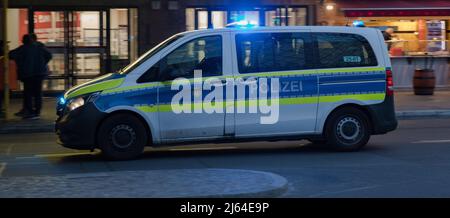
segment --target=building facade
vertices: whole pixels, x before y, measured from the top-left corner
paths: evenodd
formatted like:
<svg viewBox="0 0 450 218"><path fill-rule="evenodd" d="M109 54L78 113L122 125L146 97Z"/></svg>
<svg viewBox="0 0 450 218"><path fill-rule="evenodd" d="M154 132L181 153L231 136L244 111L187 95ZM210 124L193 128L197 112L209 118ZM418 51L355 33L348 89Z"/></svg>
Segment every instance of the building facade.
<svg viewBox="0 0 450 218"><path fill-rule="evenodd" d="M419 52L427 49L429 45L420 41L428 39L427 29L440 29L441 33L432 37L442 39L435 45L447 51L447 42L450 32L450 28L447 24L450 19L450 1L438 0L418 1L396 0L359 1L349 0L133 0L129 1L117 0L83 0L71 1L49 0L15 0L10 2L8 13L8 38L11 50L20 45L22 35L29 33L36 33L40 41L48 47L54 56L50 64L51 74L49 78L44 84L44 89L48 91L61 91L102 74L117 71L166 38L176 33L189 30L212 28L221 28L230 23L241 20L246 20L261 26L329 25L351 25L353 20L362 20L369 26L384 29L391 27L395 29L398 41L394 46L393 55L407 56L410 52Z"/></svg>
<svg viewBox="0 0 450 218"><path fill-rule="evenodd" d="M54 57L50 64L51 74L48 80L44 84L44 89L48 91L60 91L105 73L116 71L135 59L140 55L166 38L176 33L188 30L211 28L220 28L231 22L243 19L249 20L262 26L303 25L313 25L317 23L317 9L323 5L325 1L315 0L134 0L130 1L116 0L84 0L70 1L48 0L16 0L11 2L8 11L8 38L11 50L21 45L21 37L28 33L35 33L41 41L50 49Z"/></svg>

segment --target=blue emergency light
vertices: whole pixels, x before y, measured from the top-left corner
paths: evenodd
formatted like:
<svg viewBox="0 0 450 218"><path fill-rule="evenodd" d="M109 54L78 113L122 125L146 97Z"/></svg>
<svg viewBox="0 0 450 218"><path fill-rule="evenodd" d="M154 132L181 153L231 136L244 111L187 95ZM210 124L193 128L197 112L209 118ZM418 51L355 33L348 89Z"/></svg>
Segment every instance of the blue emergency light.
<svg viewBox="0 0 450 218"><path fill-rule="evenodd" d="M66 103L66 99L64 97L60 97L59 100L59 104L64 105Z"/></svg>
<svg viewBox="0 0 450 218"><path fill-rule="evenodd" d="M360 20L357 20L353 21L353 26L356 27L365 27L365 25L364 21Z"/></svg>
<svg viewBox="0 0 450 218"><path fill-rule="evenodd" d="M256 22L252 22L247 20L239 20L241 21L237 21L226 25L226 27L239 28L251 28L256 27L258 26Z"/></svg>

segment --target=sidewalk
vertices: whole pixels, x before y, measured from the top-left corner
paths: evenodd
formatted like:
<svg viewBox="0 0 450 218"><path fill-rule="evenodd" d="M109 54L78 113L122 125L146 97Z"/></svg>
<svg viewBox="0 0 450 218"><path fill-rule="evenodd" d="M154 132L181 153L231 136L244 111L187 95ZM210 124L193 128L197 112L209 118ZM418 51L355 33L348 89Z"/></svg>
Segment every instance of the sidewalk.
<svg viewBox="0 0 450 218"><path fill-rule="evenodd" d="M414 95L413 91L399 91L395 93L395 104L397 116L400 119L416 118L425 117L450 117L450 91L436 91L434 95L430 96L418 96Z"/></svg>
<svg viewBox="0 0 450 218"><path fill-rule="evenodd" d="M396 112L398 119L406 119L429 118L450 117L450 91L446 90L444 91L436 91L433 96L417 96L413 94L413 91L397 91L395 94L395 100ZM40 120L22 120L18 117L14 117L14 113L20 110L21 104L21 99L12 99L10 113L14 120L6 121L0 118L0 134L11 133L21 133L44 132L50 132L54 131L54 121L56 118L55 106L56 108L56 98L44 98L43 108Z"/></svg>
<svg viewBox="0 0 450 218"><path fill-rule="evenodd" d="M22 133L45 132L50 132L54 131L54 122L56 118L56 98L50 97L45 97L43 100L43 107L41 113L41 120L23 120L19 117L14 116L14 113L20 111L22 106L22 99L11 99L9 113L11 120L6 121L2 118L0 118L0 134L9 133Z"/></svg>

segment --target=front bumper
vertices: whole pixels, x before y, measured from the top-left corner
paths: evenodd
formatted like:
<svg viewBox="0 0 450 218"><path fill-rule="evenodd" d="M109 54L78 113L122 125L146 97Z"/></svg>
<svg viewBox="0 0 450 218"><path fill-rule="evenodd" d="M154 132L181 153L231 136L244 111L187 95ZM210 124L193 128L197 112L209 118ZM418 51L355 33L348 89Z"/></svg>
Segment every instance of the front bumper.
<svg viewBox="0 0 450 218"><path fill-rule="evenodd" d="M106 113L99 111L93 103L87 103L87 104L63 115L59 116L55 123L55 131L58 137L57 142L63 146L69 148L83 150L90 150L96 148L96 136L97 128L102 119L106 116Z"/></svg>

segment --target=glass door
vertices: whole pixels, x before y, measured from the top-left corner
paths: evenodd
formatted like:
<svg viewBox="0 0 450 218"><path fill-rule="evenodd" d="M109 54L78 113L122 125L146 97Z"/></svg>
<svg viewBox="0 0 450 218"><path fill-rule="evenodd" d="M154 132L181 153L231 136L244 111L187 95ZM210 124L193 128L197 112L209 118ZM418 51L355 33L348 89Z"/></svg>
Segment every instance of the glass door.
<svg viewBox="0 0 450 218"><path fill-rule="evenodd" d="M97 76L106 72L106 63L107 57L104 57L108 54L106 39L107 32L106 31L106 11L75 11L68 13L72 16L72 20L69 20L69 47L70 51L69 55L69 59L72 69L69 69L69 74L72 79L72 86L85 82Z"/></svg>
<svg viewBox="0 0 450 218"><path fill-rule="evenodd" d="M49 66L50 73L49 80L45 81L43 85L45 90L64 90L68 85L66 79L66 70L67 64L65 57L69 51L65 48L67 44L66 29L65 27L67 22L67 13L63 11L33 11L33 32L37 35L38 41L45 45L53 55L53 59L50 61Z"/></svg>
<svg viewBox="0 0 450 218"><path fill-rule="evenodd" d="M106 72L106 62L108 53L106 23L107 11L33 11L33 24L31 28L33 32L37 35L38 40L46 46L53 54L53 58L49 64L50 75L48 80L44 82L44 90L51 91L51 90L58 91L65 90L75 85L95 77Z"/></svg>
<svg viewBox="0 0 450 218"><path fill-rule="evenodd" d="M196 9L195 14L196 21L195 24L195 29L199 29L199 30L203 29L207 29L210 28L210 13L208 10L204 9Z"/></svg>
<svg viewBox="0 0 450 218"><path fill-rule="evenodd" d="M265 26L285 26L287 25L286 12L286 8L285 8L279 7L281 8L276 8L268 10L265 11Z"/></svg>

